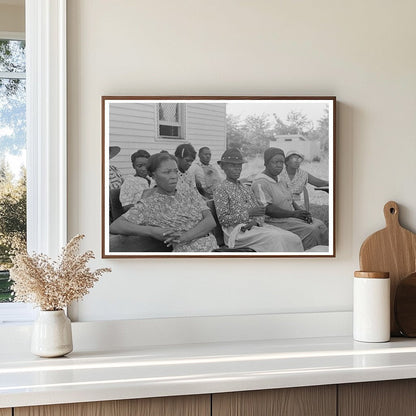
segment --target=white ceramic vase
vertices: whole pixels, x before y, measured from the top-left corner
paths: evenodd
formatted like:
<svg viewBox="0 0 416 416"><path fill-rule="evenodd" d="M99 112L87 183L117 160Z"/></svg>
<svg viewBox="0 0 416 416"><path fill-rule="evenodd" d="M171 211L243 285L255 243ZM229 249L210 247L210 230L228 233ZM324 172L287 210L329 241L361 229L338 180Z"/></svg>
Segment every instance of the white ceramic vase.
<svg viewBox="0 0 416 416"><path fill-rule="evenodd" d="M62 309L57 311L40 311L37 319L34 323L32 336L31 351L32 353L41 357L59 357L69 353L73 350L71 322Z"/></svg>

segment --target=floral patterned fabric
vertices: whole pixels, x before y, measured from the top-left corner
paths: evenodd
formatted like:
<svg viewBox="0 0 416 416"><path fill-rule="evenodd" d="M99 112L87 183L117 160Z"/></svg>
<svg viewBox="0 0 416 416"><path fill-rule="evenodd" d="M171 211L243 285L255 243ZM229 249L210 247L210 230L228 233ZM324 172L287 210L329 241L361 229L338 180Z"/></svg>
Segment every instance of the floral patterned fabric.
<svg viewBox="0 0 416 416"><path fill-rule="evenodd" d="M178 181L177 188L179 191L183 189L185 187L195 188L196 190L196 181L194 172L190 169L189 169L184 173L179 170L178 171Z"/></svg>
<svg viewBox="0 0 416 416"><path fill-rule="evenodd" d="M150 187L149 183L151 182L146 179L138 176L128 175L125 179L120 189L120 195L119 199L123 207L127 205L135 204L140 200L144 190Z"/></svg>
<svg viewBox="0 0 416 416"><path fill-rule="evenodd" d="M253 208L260 205L253 192L248 186L244 185L239 182L234 183L225 179L214 191L214 201L216 208L218 218L223 230L225 243L231 248L250 247L256 251L261 252L296 252L303 251L302 243L299 237L293 233L280 229L264 223L264 217L255 217L259 226L254 226L249 230L245 231L241 231L241 226L249 221L249 209Z"/></svg>
<svg viewBox="0 0 416 416"><path fill-rule="evenodd" d="M234 226L243 223L247 223L249 220L249 216L248 211L252 208L260 205L251 189L247 186L238 181L234 183L228 180L226 180L219 185L218 185L214 192L214 201L218 218L220 223L224 227Z"/></svg>
<svg viewBox="0 0 416 416"><path fill-rule="evenodd" d="M140 201L126 213L123 215L125 219L136 224L173 229L183 233L195 227L203 218L202 212L209 209L205 202L196 190L185 186L182 190L177 190L175 195L171 196L155 192ZM173 252L208 252L218 247L214 236L210 234L209 235L187 242L174 245Z"/></svg>
<svg viewBox="0 0 416 416"><path fill-rule="evenodd" d="M286 183L292 194L293 200L297 202L301 200L301 195L305 187L308 182L308 173L301 169L297 169L295 176L291 180L285 168L283 170L279 176L279 182Z"/></svg>
<svg viewBox="0 0 416 416"><path fill-rule="evenodd" d="M109 169L109 175L110 189L119 189L123 183L123 179L122 175L116 167L110 164Z"/></svg>

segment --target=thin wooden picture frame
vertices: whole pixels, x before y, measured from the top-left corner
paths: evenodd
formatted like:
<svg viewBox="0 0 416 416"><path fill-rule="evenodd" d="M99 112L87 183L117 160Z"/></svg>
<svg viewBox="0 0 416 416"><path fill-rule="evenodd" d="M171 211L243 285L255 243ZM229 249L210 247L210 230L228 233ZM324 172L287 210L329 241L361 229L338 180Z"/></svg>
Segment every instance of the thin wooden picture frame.
<svg viewBox="0 0 416 416"><path fill-rule="evenodd" d="M291 257L296 258L323 257L335 257L336 102L335 96L102 96L102 258L253 257ZM158 172L143 174L137 168L140 164L143 173L148 156L161 153L170 154L170 166L176 165L178 180L172 203L165 196ZM245 209L240 200L240 192L253 195L259 206L264 206L265 216L241 214ZM243 167L233 189L225 168L234 164ZM208 215L212 217L199 234L195 234L199 214L201 221ZM271 234L260 244L250 238L251 234L265 234L267 230ZM270 163L285 164L280 172L275 178ZM191 196L183 194L182 182L189 185ZM195 158L188 169L185 161L187 152L192 152L188 164ZM255 224L248 231L244 228L248 222ZM170 229L166 233L149 226ZM188 217L178 219L178 212ZM153 155L151 160L164 159ZM228 159L229 149L234 160ZM229 213L232 220L224 220ZM211 156L207 163L207 151ZM137 163L134 169L133 158Z"/></svg>

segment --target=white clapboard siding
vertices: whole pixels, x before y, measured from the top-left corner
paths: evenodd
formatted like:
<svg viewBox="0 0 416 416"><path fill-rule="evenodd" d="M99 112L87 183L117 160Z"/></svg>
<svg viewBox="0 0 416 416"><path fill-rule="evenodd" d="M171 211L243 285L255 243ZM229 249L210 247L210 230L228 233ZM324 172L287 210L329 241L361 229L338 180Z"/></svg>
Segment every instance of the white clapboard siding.
<svg viewBox="0 0 416 416"><path fill-rule="evenodd" d="M158 137L157 124L157 103L110 103L109 122L110 145L118 146L122 149L119 154L111 160L111 164L115 165L123 175L134 174L130 158L132 153L140 149L146 150L151 154L165 150L173 154L177 146L185 141L191 143L197 152L200 147L207 146L211 148L213 164L217 161L226 148L226 104L208 103L187 104L184 119L184 127L185 135L184 140L164 139Z"/></svg>
<svg viewBox="0 0 416 416"><path fill-rule="evenodd" d="M131 154L140 149L146 150L150 153L154 152L153 148L156 138L156 104L152 103L111 103L109 113L109 122L110 145L118 146L122 149L117 156L110 161L114 165L119 169L123 176L135 173L131 163Z"/></svg>
<svg viewBox="0 0 416 416"><path fill-rule="evenodd" d="M212 161L214 162L219 159L226 147L226 105L219 103L196 103L194 104L188 104L186 114L186 140L194 146L197 152L202 146L208 146L212 153Z"/></svg>

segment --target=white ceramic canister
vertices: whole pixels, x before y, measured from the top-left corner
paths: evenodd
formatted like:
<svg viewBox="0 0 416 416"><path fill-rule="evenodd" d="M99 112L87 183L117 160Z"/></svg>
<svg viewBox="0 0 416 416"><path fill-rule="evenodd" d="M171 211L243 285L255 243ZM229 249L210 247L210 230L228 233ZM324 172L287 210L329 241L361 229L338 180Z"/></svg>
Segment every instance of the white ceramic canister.
<svg viewBox="0 0 416 416"><path fill-rule="evenodd" d="M386 342L390 340L390 280L388 272L375 272L355 271L354 276L353 311L353 336L354 340L364 342Z"/></svg>

